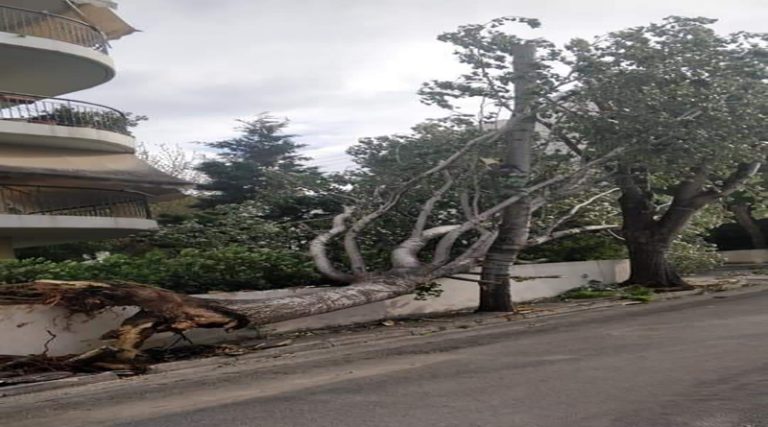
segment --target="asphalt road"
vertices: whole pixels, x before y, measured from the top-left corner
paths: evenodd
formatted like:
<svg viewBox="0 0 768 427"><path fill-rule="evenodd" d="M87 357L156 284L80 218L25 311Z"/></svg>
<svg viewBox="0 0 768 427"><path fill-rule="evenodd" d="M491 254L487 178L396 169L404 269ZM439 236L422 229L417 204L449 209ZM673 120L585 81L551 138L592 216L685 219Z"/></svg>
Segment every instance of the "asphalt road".
<svg viewBox="0 0 768 427"><path fill-rule="evenodd" d="M148 377L114 385L4 402L0 398L0 426L21 426L218 427L241 426L292 427L304 426L327 427L522 426L636 426L640 427L693 426L768 427L768 291L697 297L687 300L588 312L526 323L516 322L376 347L345 348L316 359L299 357L274 364L223 367L215 376L211 369L178 373L163 379Z"/></svg>

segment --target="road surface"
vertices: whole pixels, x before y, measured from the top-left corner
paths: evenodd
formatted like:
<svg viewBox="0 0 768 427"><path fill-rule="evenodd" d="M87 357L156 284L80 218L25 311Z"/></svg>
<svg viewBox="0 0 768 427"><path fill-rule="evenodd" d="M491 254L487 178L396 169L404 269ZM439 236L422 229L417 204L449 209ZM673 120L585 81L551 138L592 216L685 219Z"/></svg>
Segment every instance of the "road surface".
<svg viewBox="0 0 768 427"><path fill-rule="evenodd" d="M152 427L226 427L249 426L280 427L397 427L626 426L768 427L768 291L725 293L639 306L632 306L441 333L386 342L355 345L264 361L242 361L223 366L205 367L83 387L79 389L0 399L0 425L7 427L87 426Z"/></svg>

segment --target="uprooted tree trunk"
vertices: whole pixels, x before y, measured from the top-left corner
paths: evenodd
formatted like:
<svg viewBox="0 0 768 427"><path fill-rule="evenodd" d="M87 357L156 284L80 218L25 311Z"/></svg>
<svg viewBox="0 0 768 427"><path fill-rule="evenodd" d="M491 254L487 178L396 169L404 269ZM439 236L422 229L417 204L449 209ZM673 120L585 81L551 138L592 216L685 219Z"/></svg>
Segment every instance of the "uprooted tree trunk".
<svg viewBox="0 0 768 427"><path fill-rule="evenodd" d="M119 281L97 282L76 282L42 280L28 283L4 285L0 288L0 305L18 305L37 304L61 307L74 314L81 313L90 316L110 307L136 307L140 309L137 313L125 320L117 330L107 332L103 337L116 339L115 345L105 351L110 357L121 361L132 360L145 340L158 332L172 332L179 333L194 328L224 328L228 330L241 328L249 324L249 319L243 314L211 301L179 294L171 291L141 284ZM76 358L71 362L76 363L84 362L87 358Z"/></svg>

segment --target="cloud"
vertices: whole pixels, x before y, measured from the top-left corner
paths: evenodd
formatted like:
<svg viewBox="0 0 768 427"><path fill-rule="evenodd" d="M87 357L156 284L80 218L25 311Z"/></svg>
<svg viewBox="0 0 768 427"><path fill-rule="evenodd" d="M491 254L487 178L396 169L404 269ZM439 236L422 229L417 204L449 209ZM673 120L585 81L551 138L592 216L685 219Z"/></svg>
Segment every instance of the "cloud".
<svg viewBox="0 0 768 427"><path fill-rule="evenodd" d="M768 14L761 0L734 0L727 2L678 1L550 0L511 2L507 0L262 0L251 2L236 0L188 0L182 1L126 0L120 4L119 14L142 31L113 43L113 56L118 68L118 77L105 85L72 95L151 117L135 132L146 144L215 140L235 135L235 119L251 117L265 110L292 119L292 131L301 134L309 154L317 158L317 163L336 169L346 166L343 151L360 137L407 131L412 125L428 117L437 117L445 113L420 104L415 93L421 82L434 78L451 78L460 72L448 46L435 40L436 35L462 24L484 22L494 17L509 15L539 17L545 26L539 30L524 30L527 37L545 37L561 43L575 36L586 37L629 26L645 24L671 14L700 15L722 18L720 25L722 31L761 31Z"/></svg>

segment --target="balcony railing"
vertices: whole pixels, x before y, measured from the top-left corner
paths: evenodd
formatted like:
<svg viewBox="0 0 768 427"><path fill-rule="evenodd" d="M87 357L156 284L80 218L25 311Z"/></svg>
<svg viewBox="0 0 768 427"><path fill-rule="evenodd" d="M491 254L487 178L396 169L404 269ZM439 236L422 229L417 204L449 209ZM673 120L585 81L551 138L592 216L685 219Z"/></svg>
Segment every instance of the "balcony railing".
<svg viewBox="0 0 768 427"><path fill-rule="evenodd" d="M0 120L6 120L62 126L90 128L120 133L126 135L130 135L128 128L128 120L125 114L118 110L103 105L61 98L47 98L33 95L7 92L0 92Z"/></svg>
<svg viewBox="0 0 768 427"><path fill-rule="evenodd" d="M125 191L83 188L21 185L14 184L0 185L0 214L23 215L59 215L70 216L135 218L150 219L151 215L146 196L140 193Z"/></svg>
<svg viewBox="0 0 768 427"><path fill-rule="evenodd" d="M90 48L105 54L108 54L108 42L106 36L96 27L78 20L41 11L37 11L9 6L0 6L0 32L6 32L57 40Z"/></svg>

